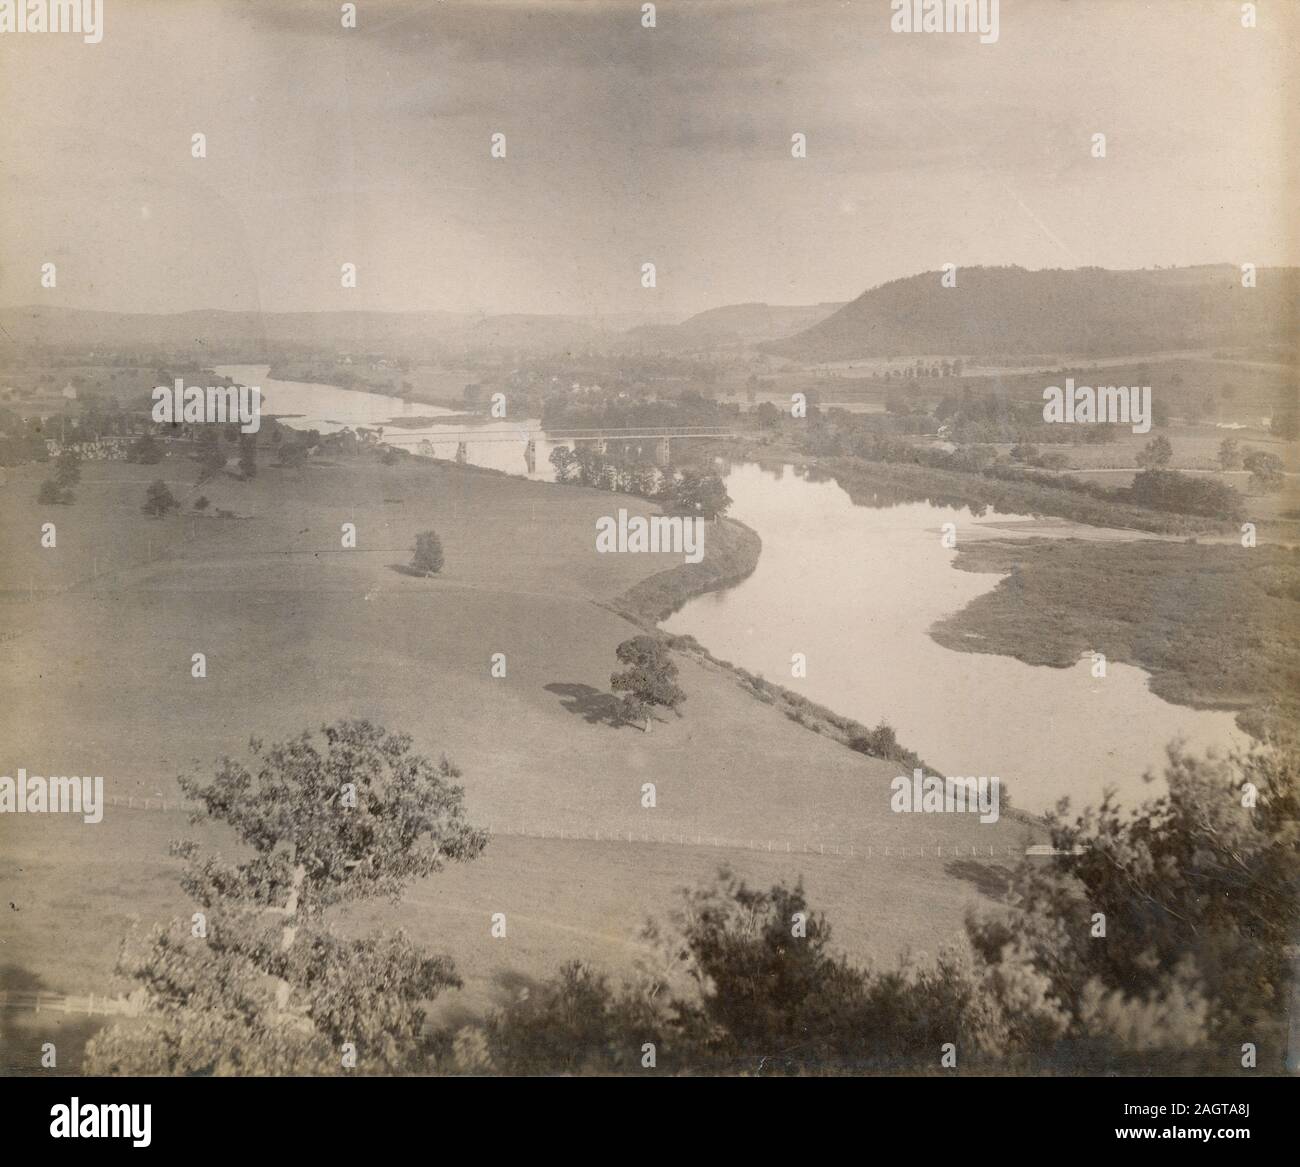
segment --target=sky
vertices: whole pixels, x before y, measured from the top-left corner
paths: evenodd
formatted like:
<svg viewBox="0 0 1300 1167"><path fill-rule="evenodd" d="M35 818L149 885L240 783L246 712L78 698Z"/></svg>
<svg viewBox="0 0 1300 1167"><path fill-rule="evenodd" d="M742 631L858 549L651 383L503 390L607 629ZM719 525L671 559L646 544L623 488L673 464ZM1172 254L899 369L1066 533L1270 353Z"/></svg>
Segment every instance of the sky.
<svg viewBox="0 0 1300 1167"><path fill-rule="evenodd" d="M1300 263L1300 2L1258 0L1258 28L1243 28L1237 0L1001 0L995 44L969 33L893 33L889 0L663 0L644 29L640 0L357 0L357 28L346 30L333 0L104 0L103 41L87 45L74 33L0 33L0 305L50 304L137 313L214 309L683 314L734 302L807 303L850 299L883 281L955 264L1130 268L1219 262ZM56 263L57 287L41 287L41 264ZM356 264L357 287L341 287L341 264ZM791 157L793 133L807 135L807 158ZM490 157L492 134L505 134L506 158ZM1092 134L1106 133L1106 158L1092 157ZM206 158L192 157L192 134L206 135ZM642 264L655 263L656 287L642 287Z"/></svg>

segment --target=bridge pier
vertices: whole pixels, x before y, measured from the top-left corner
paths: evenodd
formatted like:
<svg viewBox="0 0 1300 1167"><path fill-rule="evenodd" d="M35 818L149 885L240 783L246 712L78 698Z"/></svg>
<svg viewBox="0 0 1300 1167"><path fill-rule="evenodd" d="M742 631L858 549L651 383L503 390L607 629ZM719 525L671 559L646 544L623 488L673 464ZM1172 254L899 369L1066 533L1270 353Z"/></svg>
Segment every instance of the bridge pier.
<svg viewBox="0 0 1300 1167"><path fill-rule="evenodd" d="M463 465L467 463L467 442L463 441L457 443L456 460L457 463Z"/></svg>
<svg viewBox="0 0 1300 1167"><path fill-rule="evenodd" d="M526 443L525 450L525 461L528 474L532 474L536 472L536 441L531 439Z"/></svg>
<svg viewBox="0 0 1300 1167"><path fill-rule="evenodd" d="M669 436L665 435L658 438L657 443L657 461L660 466L668 466L671 462L671 440Z"/></svg>

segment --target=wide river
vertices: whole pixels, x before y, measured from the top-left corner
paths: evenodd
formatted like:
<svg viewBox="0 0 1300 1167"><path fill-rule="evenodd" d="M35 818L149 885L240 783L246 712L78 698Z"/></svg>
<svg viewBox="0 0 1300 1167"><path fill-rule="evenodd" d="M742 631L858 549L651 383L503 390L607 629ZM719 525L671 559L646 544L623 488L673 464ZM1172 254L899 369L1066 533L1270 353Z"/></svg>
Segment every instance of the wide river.
<svg viewBox="0 0 1300 1167"><path fill-rule="evenodd" d="M956 570L940 536L943 523L954 523L959 541L995 524L999 534L1030 517L991 513L977 520L969 511L925 502L857 506L834 481L813 481L788 466L777 472L742 463L725 474L732 515L758 531L764 546L755 573L734 588L693 599L663 625L669 632L693 635L713 653L871 726L886 720L902 742L946 775L998 775L1016 806L1037 813L1067 795L1075 807L1098 802L1105 787L1115 787L1127 805L1158 792L1142 776L1162 768L1166 743L1180 737L1196 751L1246 743L1230 713L1194 710L1165 702L1150 691L1145 670L1111 661L1105 678L1093 678L1089 657L1066 669L1027 665L1008 657L943 649L929 635L930 626L995 587L1001 577ZM296 428L385 427L385 440L396 437L415 452L454 458L458 439L442 437L462 424L391 428L393 418L436 418L452 411L333 386L268 380L264 366L223 366L215 371L263 390L263 409ZM538 441L535 469L526 468L523 439L512 440L521 423L500 421L481 428L482 438L465 443L468 462L542 480L550 480L549 443ZM791 657L798 652L806 657L806 678L792 677Z"/></svg>
<svg viewBox="0 0 1300 1167"><path fill-rule="evenodd" d="M1168 703L1151 692L1145 670L1110 661L1104 679L1093 677L1090 655L1067 669L1031 666L1001 655L958 652L941 647L928 634L931 626L995 587L1001 576L956 570L941 538L943 523L954 523L958 540L994 523L1005 537L1029 517L992 513L978 520L967 510L916 502L882 506L855 505L836 483L811 481L788 467L775 473L744 463L725 476L734 516L754 528L764 540L759 564L750 578L724 592L697 597L664 623L670 632L693 635L713 653L869 725L887 720L902 743L947 775L998 775L1015 805L1037 813L1069 795L1073 807L1099 802L1104 787L1115 786L1126 805L1157 793L1142 777L1149 768L1162 769L1165 744L1180 736L1196 750L1245 742L1230 713L1194 710ZM793 653L805 654L807 679L791 677Z"/></svg>
<svg viewBox="0 0 1300 1167"><path fill-rule="evenodd" d="M402 446L413 453L450 460L456 457L458 443L465 441L466 462L542 481L553 481L554 472L548 458L556 443L538 440L534 467L530 468L525 459L526 439L517 436L523 428L538 429L538 419L502 419L468 427L464 422L412 424L410 419L433 419L453 415L456 411L433 405L409 402L389 395L343 389L332 385L268 379L268 365L230 365L215 367L216 372L244 385L259 386L262 392L262 412L292 428L330 433L349 427L383 428L383 441ZM465 431L472 430L474 436L464 440Z"/></svg>

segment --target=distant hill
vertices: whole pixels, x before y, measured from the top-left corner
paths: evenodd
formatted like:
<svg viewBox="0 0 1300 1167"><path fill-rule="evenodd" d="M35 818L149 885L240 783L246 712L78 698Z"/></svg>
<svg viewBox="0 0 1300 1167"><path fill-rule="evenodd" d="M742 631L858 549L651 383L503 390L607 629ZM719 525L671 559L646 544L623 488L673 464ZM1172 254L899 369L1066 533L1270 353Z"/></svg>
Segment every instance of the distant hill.
<svg viewBox="0 0 1300 1167"><path fill-rule="evenodd" d="M204 310L173 314L133 314L38 306L0 309L0 343L47 345L83 344L89 347L118 348L153 347L222 349L276 343L302 343L356 350L420 339L443 337L472 327L477 317L445 312L423 313L346 312L269 313Z"/></svg>
<svg viewBox="0 0 1300 1167"><path fill-rule="evenodd" d="M297 345L338 352L395 352L435 345L451 348L549 351L606 344L626 328L650 320L663 320L663 314L594 317L533 315L486 315L448 312L396 313L378 311L270 313L205 310L173 314L130 314L41 306L0 309L0 352L10 345L75 346L108 351L165 349L224 352L235 350L254 355L268 346Z"/></svg>
<svg viewBox="0 0 1300 1167"><path fill-rule="evenodd" d="M914 355L1008 355L1062 354L1099 356L1295 340L1300 292L1300 268L1260 268L1255 289L1242 288L1240 269L1227 265L1144 271L1121 271L1096 268L1032 271L1017 267L959 268L956 288L942 288L938 271L893 281L867 291L824 320L791 337L759 346L765 351L805 362Z"/></svg>
<svg viewBox="0 0 1300 1167"><path fill-rule="evenodd" d="M825 319L844 306L841 302L794 306L746 303L710 309L697 314L676 325L643 327L628 330L627 341L641 345L679 351L701 350L772 341L791 336Z"/></svg>

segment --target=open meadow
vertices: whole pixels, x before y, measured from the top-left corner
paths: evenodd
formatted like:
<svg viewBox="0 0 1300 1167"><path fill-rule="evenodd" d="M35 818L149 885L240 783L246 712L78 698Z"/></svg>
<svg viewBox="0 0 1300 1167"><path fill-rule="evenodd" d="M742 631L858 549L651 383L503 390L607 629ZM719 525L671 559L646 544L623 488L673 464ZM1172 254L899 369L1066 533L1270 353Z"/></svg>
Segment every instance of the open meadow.
<svg viewBox="0 0 1300 1167"><path fill-rule="evenodd" d="M420 753L449 756L462 771L470 821L494 831L484 857L419 883L401 904L349 909L347 928L402 926L418 941L455 957L466 987L441 999L439 1010L482 1011L505 987L581 956L616 974L630 969L644 918L672 911L678 887L703 881L723 860L759 885L804 877L814 907L828 913L843 952L883 960L956 937L967 906L996 903L1000 868L1042 835L1014 817L983 826L971 815L892 815L888 787L899 766L853 752L756 699L720 664L678 656L686 704L647 732L616 722L609 685L616 646L637 628L605 606L682 556L596 555L594 520L639 500L407 458L391 466L360 458L290 470L266 465L250 483L227 477L192 490L196 467L175 456L152 468L111 462L86 466L72 506L37 506L38 466L13 471L0 499L0 539L8 549L0 614L5 772L103 774L109 799L151 800L149 811L111 804L95 826L58 816L3 816L0 843L0 961L8 987L112 994L129 988L112 974L117 947L129 928L189 915L168 840L202 835L175 807L177 773L243 752L250 735L272 742L347 715L411 734ZM161 475L188 504L200 492L239 518L147 517L139 510L148 481ZM447 563L437 579L403 573L417 530L439 532ZM511 921L505 940L489 936L492 912ZM730 524L709 527L715 552L726 549ZM57 547L40 547L41 523L56 523ZM206 654L206 678L191 676L192 653ZM641 807L644 782L656 784L657 807ZM342 547L344 523L356 524L357 547ZM492 676L493 653L506 654L506 676Z"/></svg>

